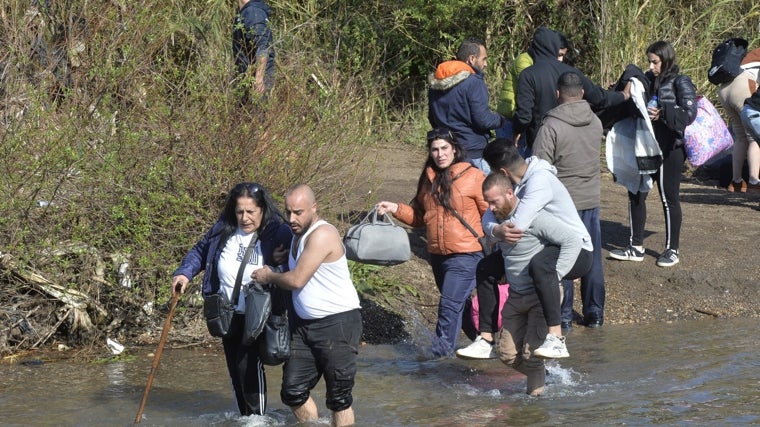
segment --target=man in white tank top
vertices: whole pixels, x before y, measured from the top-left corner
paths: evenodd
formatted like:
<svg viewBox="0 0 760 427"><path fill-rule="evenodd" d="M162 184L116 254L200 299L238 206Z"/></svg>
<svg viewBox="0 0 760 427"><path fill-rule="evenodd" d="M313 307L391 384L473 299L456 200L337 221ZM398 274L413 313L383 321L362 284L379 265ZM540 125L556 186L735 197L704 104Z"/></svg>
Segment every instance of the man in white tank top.
<svg viewBox="0 0 760 427"><path fill-rule="evenodd" d="M289 188L285 198L285 213L295 235L289 256L289 271L282 273L274 272L266 266L253 272L252 279L259 283L272 283L279 287L293 291L293 303L295 311L291 358L285 364L283 377L281 397L284 404L290 406L299 422L315 421L319 418L316 405L309 392L324 374L327 391L326 405L333 413L333 426L345 426L354 424L352 391L356 370L356 359L362 331L359 298L351 280L341 236L336 228L320 218L317 213L317 205L313 191L306 184L299 184Z"/></svg>

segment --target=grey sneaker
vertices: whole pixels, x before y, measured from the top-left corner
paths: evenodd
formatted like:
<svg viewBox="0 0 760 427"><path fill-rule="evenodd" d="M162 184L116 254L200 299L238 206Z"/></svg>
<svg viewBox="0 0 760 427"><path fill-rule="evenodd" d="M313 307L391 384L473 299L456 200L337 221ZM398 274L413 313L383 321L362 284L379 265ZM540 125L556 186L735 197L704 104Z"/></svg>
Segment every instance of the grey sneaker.
<svg viewBox="0 0 760 427"><path fill-rule="evenodd" d="M546 339L543 344L534 351L534 355L541 358L567 358L569 355L565 343L565 337L557 337L551 334L547 334Z"/></svg>
<svg viewBox="0 0 760 427"><path fill-rule="evenodd" d="M465 359L493 359L497 358L497 355L492 344L490 344L480 336L478 336L473 343L466 347L460 349L456 351L456 356Z"/></svg>
<svg viewBox="0 0 760 427"><path fill-rule="evenodd" d="M625 261L634 261L638 262L643 261L644 257L644 252L637 250L634 246L629 246L624 249L616 249L609 252L609 256L613 259Z"/></svg>
<svg viewBox="0 0 760 427"><path fill-rule="evenodd" d="M662 267L670 267L678 263L679 259L678 250L667 248L663 253L657 260L656 265Z"/></svg>

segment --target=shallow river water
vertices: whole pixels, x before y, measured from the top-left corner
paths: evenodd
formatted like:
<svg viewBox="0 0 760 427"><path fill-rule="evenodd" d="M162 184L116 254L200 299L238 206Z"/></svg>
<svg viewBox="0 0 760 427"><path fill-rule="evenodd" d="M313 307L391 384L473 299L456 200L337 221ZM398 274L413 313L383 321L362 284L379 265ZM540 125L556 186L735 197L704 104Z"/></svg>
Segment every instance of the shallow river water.
<svg viewBox="0 0 760 427"><path fill-rule="evenodd" d="M608 325L600 330L575 329L567 336L571 358L549 363L550 381L544 397L532 398L525 395L525 379L497 361L427 360L420 350L425 345L367 346L361 348L354 406L358 426L719 426L760 425L760 347L755 319L724 320L720 319L630 326ZM0 426L116 426L133 424L152 362L147 356L152 349L131 349L138 358L128 362L89 363L56 362L39 364L0 365ZM239 417L234 405L221 353L165 349L140 425L151 426L295 426L295 421L288 408L279 402L280 367L267 367L269 386L269 408L267 416ZM324 382L319 382L314 395L323 417L317 425L329 425L324 404Z"/></svg>

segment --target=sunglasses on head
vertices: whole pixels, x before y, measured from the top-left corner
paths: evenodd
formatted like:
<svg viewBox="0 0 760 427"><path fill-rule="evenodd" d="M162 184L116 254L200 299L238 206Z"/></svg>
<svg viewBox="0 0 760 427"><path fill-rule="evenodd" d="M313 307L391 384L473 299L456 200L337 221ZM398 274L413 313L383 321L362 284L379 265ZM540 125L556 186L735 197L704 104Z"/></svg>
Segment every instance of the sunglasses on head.
<svg viewBox="0 0 760 427"><path fill-rule="evenodd" d="M437 139L444 139L450 141L454 141L454 137L450 130L435 129L427 132L427 141L430 142Z"/></svg>
<svg viewBox="0 0 760 427"><path fill-rule="evenodd" d="M249 194L253 194L260 191L263 191L263 189L260 185L251 183L249 183L245 185L245 187L249 193Z"/></svg>

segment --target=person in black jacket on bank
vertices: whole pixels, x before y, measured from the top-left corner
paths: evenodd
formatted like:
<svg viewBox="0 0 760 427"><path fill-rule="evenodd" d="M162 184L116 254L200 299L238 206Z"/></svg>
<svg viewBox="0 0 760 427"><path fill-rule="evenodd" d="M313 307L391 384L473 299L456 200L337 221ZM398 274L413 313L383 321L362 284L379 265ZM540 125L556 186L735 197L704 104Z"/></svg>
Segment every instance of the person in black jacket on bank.
<svg viewBox="0 0 760 427"><path fill-rule="evenodd" d="M659 190L665 217L666 237L664 250L656 261L659 267L669 267L679 263L679 250L682 215L679 197L682 168L686 157L683 138L685 128L695 120L698 111L696 89L689 76L680 73L673 46L666 41L657 41L648 47L647 52L649 70L646 75L650 82L649 94L658 96L658 107L649 107L648 111L656 138L663 154L663 162L658 171L651 175ZM648 192L629 193L630 241L628 248L610 251L610 258L627 261L643 261L644 253L643 241L646 218L646 200Z"/></svg>
<svg viewBox="0 0 760 427"><path fill-rule="evenodd" d="M621 92L605 90L594 84L578 69L562 62L558 59L561 43L560 34L554 30L544 27L539 27L534 34L531 46L534 57L534 63L520 73L518 81L516 99L516 109L513 116L513 140L516 144L523 132L525 132L527 145L531 150L538 130L546 113L558 105L557 96L557 81L564 72L573 72L581 76L584 94L583 98L589 103L595 112L620 105L630 97L630 86L626 85Z"/></svg>

